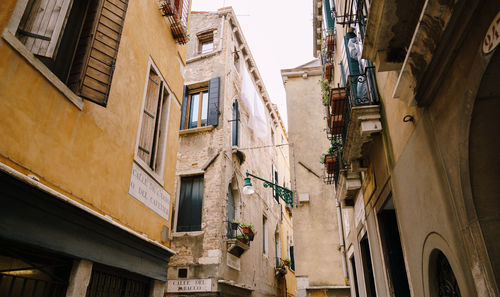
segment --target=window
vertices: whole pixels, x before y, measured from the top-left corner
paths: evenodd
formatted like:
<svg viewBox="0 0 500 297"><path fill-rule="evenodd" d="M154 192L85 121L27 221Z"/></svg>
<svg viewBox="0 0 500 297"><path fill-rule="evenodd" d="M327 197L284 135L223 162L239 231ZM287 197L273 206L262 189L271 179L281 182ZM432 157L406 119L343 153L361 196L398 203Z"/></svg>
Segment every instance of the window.
<svg viewBox="0 0 500 297"><path fill-rule="evenodd" d="M234 55L234 65L235 69L239 72L240 68L240 61L239 56L235 48Z"/></svg>
<svg viewBox="0 0 500 297"><path fill-rule="evenodd" d="M202 127L207 125L208 107L208 89L198 90L192 91L189 95L189 111L188 124L188 128L193 128Z"/></svg>
<svg viewBox="0 0 500 297"><path fill-rule="evenodd" d="M24 11L20 18L13 17L9 24L9 28L15 28L15 36L64 83L78 95L106 107L115 62L119 46L121 33L127 7L128 0L113 1L109 0L61 0L29 0L27 1L19 1L17 9Z"/></svg>
<svg viewBox="0 0 500 297"><path fill-rule="evenodd" d="M375 283L372 264L371 259L369 243L366 234L365 234L360 242L361 258L362 258L363 270L365 280L365 284L367 297L377 297L376 292Z"/></svg>
<svg viewBox="0 0 500 297"><path fill-rule="evenodd" d="M199 54L204 54L212 52L214 49L214 40L213 29L209 32L199 33L198 35L198 39L199 43L198 50Z"/></svg>
<svg viewBox="0 0 500 297"><path fill-rule="evenodd" d="M278 185L279 185L279 179L278 172L275 167L273 163L272 165L272 182ZM273 189L273 195L278 204L279 202L279 197L278 192Z"/></svg>
<svg viewBox="0 0 500 297"><path fill-rule="evenodd" d="M186 86L184 90L184 95L182 107L181 122L180 130L187 129L198 128L206 126L218 126L219 108L219 92L220 78L216 78L212 79L208 82L208 87L201 84L199 85L188 87Z"/></svg>
<svg viewBox="0 0 500 297"><path fill-rule="evenodd" d="M235 101L233 104L232 124L232 146L238 146L239 144L239 116L238 101Z"/></svg>
<svg viewBox="0 0 500 297"><path fill-rule="evenodd" d="M162 169L162 159L164 152L168 114L168 101L169 93L163 80L155 69L153 65L151 65L147 81L145 99L140 130L139 141L137 151L137 155L149 168L159 174Z"/></svg>
<svg viewBox="0 0 500 297"><path fill-rule="evenodd" d="M176 230L178 232L201 231L201 215L202 211L203 189L203 176L181 177L181 186L178 209L177 225Z"/></svg>
<svg viewBox="0 0 500 297"><path fill-rule="evenodd" d="M268 254L268 250L267 225L267 219L264 215L263 218L263 222L262 227L263 227L262 231L263 247L263 254L266 255Z"/></svg>

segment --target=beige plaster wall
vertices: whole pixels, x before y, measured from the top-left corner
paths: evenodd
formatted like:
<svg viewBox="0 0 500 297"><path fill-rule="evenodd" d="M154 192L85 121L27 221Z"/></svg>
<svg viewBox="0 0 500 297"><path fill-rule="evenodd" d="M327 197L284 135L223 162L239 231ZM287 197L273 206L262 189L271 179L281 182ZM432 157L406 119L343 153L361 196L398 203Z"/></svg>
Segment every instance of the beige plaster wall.
<svg viewBox="0 0 500 297"><path fill-rule="evenodd" d="M309 286L345 285L343 275L341 260L341 254L338 250L339 244L339 239L333 185L327 185L323 183L324 165L320 164L320 156L329 149L329 142L326 136L326 122L324 118L324 107L321 101L319 75L309 75L305 78L293 76L289 76L285 81L285 87L287 99L287 107L289 123L289 140L293 145L294 160L290 161L292 183L296 183L295 191L298 195L309 194L309 202L299 203L298 207L294 209L294 230L296 273L298 277L309 277ZM305 165L316 174L316 176L306 169L299 162ZM282 71L282 76L286 76L288 71L293 72L294 70Z"/></svg>
<svg viewBox="0 0 500 297"><path fill-rule="evenodd" d="M171 224L128 194L129 183L142 106L149 59L153 60L172 92L165 159L164 188L173 198L180 104L183 82L178 57L185 57L185 47L177 45L172 38L168 21L162 17L155 1L129 1L107 107L102 107L85 100L82 111L69 101L60 91L3 39L0 40L0 132L3 136L0 146L0 161L24 173L36 176L46 185L140 233L146 234L149 238L160 241L162 228ZM0 31L4 31L16 4L16 0L8 0L0 3Z"/></svg>

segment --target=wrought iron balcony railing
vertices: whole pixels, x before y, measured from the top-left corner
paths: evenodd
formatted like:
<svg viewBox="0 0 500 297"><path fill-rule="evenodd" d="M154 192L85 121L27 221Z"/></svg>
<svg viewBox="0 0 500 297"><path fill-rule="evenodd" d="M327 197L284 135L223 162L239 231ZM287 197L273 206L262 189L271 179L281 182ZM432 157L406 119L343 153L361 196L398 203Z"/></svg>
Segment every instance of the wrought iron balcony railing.
<svg viewBox="0 0 500 297"><path fill-rule="evenodd" d="M330 94L330 103L327 110L328 130L328 137L332 143L336 143L336 147L342 147L342 149L336 149L336 161L334 167L333 180L337 183L340 170L345 168L343 152L346 143L350 141L347 134L349 125L353 112L354 108L365 106L378 106L380 101L373 66L365 67L365 72L361 74L348 76L346 87L336 88L331 89ZM327 175L324 182L332 183L332 177Z"/></svg>
<svg viewBox="0 0 500 297"><path fill-rule="evenodd" d="M169 21L173 37L178 44L184 44L188 42L187 24L189 12L190 0L160 0L160 8L163 16L167 17Z"/></svg>

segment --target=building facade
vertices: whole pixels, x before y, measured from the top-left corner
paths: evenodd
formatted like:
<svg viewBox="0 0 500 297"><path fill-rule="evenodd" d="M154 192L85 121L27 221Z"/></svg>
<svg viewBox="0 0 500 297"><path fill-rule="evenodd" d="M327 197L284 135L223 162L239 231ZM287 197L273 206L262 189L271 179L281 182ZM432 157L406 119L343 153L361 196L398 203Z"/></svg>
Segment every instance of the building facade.
<svg viewBox="0 0 500 297"><path fill-rule="evenodd" d="M493 115L500 110L499 84L494 83L500 70L500 57L496 48L499 42L500 4L496 1L418 1L385 1L313 1L318 14L314 25L316 51L323 61L324 76L330 86L323 94L328 108L329 137L338 140L334 177L336 181L336 198L344 204L343 219L352 296L499 296L499 241L500 205L498 199L499 156L499 141L492 138L499 119Z"/></svg>
<svg viewBox="0 0 500 297"><path fill-rule="evenodd" d="M170 247L169 237L174 197L177 145L184 79L182 72L186 59L185 39L191 1L156 2L100 0L92 1L69 1L7 0L0 3L0 78L0 132L3 138L0 142L0 296L96 296L120 294L131 296L162 296L166 283L169 258L175 253Z"/></svg>
<svg viewBox="0 0 500 297"><path fill-rule="evenodd" d="M180 137L176 179L176 189L172 246L177 253L170 262L167 296L294 296L295 277L291 267L284 265L286 258L293 258L293 242L291 200L287 204L273 187L264 187L263 179L286 188L290 187L287 135L276 107L271 102L233 10L229 7L220 9L216 12L193 12L185 73L186 78L180 123ZM248 176L253 186L254 193L243 191ZM245 227L252 227L252 236Z"/></svg>
<svg viewBox="0 0 500 297"><path fill-rule="evenodd" d="M350 296L349 290L341 225L339 220L341 211L340 206L336 201L333 189L333 179L329 177L321 160L328 152L330 145L326 132L327 124L324 119L324 108L320 100L322 71L320 59L316 59L308 63L291 69L280 70L286 93L289 124L289 137L294 158L291 162L291 175L294 182L294 191L297 196L297 206L294 211L295 263L298 289L297 296Z"/></svg>

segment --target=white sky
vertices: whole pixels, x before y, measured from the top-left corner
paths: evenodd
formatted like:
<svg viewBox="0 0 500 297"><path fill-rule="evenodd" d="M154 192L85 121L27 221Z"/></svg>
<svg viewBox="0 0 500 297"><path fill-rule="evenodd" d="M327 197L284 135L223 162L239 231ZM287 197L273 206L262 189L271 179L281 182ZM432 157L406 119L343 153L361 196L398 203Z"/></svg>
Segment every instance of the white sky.
<svg viewBox="0 0 500 297"><path fill-rule="evenodd" d="M280 69L292 68L308 62L314 59L312 47L312 8L313 4L311 0L192 0L192 11L215 11L219 8L226 6L232 6L237 16L239 22L263 80L271 100L277 104L283 121L287 126L286 102L285 93L280 73Z"/></svg>

